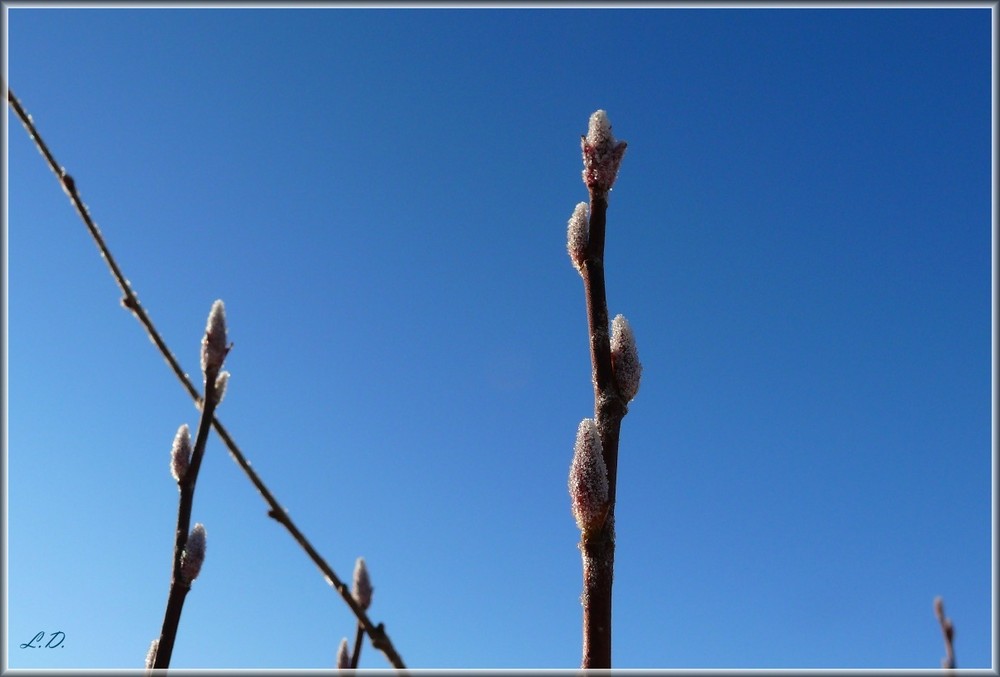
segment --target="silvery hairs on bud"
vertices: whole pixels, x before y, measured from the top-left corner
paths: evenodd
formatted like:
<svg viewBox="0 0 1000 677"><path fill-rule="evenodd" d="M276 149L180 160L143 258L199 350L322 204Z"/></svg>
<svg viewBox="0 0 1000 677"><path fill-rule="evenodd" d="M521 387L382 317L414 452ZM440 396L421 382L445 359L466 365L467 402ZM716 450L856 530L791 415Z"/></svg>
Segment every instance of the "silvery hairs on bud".
<svg viewBox="0 0 1000 677"><path fill-rule="evenodd" d="M578 429L570 471L568 484L573 515L584 537L598 530L603 526L609 504L609 491L607 471L603 456L603 450L599 432L593 419L588 418L581 421Z"/></svg>
<svg viewBox="0 0 1000 677"><path fill-rule="evenodd" d="M642 366L639 360L634 335L628 321L623 315L619 314L612 320L612 333L610 341L612 367L616 383L623 398L628 402L632 400L638 392L642 371Z"/></svg>
<svg viewBox="0 0 1000 677"><path fill-rule="evenodd" d="M363 557L358 557L356 563L353 574L352 595L355 601L362 609L366 610L370 605L373 591L365 561Z"/></svg>
<svg viewBox="0 0 1000 677"><path fill-rule="evenodd" d="M175 480L180 483L187 471L190 462L192 451L190 431L188 424L182 424L179 428L174 439L171 451L171 473Z"/></svg>
<svg viewBox="0 0 1000 677"><path fill-rule="evenodd" d="M202 341L201 360L201 367L206 379L206 384L210 382L214 384L228 351L227 345L226 324L224 304L221 300L216 300L213 304L207 322L205 334Z"/></svg>
<svg viewBox="0 0 1000 677"><path fill-rule="evenodd" d="M215 404L220 405L225 395L226 389L230 376L230 371L221 371L215 381Z"/></svg>
<svg viewBox="0 0 1000 677"><path fill-rule="evenodd" d="M345 670L350 668L350 658L348 654L348 639L343 637L338 647L336 658L336 662L338 670Z"/></svg>
<svg viewBox="0 0 1000 677"><path fill-rule="evenodd" d="M589 210L587 202L580 202L576 206L572 215L568 222L567 233L567 250L574 267L582 274L582 267L587 255L587 250L589 242Z"/></svg>
<svg viewBox="0 0 1000 677"><path fill-rule="evenodd" d="M587 135L582 137L581 142L584 163L583 178L584 183L593 194L604 196L610 191L616 179L627 145L624 141L618 142L611 132L611 125L606 112L602 110L598 110L590 116Z"/></svg>
<svg viewBox="0 0 1000 677"><path fill-rule="evenodd" d="M189 535L184 547L181 558L181 575L184 581L190 585L197 577L205 560L207 536L204 525L200 523L196 523Z"/></svg>

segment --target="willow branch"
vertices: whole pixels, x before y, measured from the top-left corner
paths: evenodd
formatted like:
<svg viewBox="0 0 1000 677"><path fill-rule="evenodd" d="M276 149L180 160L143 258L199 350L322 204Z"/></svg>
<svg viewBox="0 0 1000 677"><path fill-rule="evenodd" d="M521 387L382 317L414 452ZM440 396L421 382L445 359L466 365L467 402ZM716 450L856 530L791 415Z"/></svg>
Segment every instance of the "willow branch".
<svg viewBox="0 0 1000 677"><path fill-rule="evenodd" d="M580 541L583 563L583 651L581 667L586 668L611 668L611 627L613 574L615 547L614 522L619 439L621 422L627 410L616 390L613 383L605 281L603 261L607 204L606 196L590 192L590 237L586 260L582 269L586 302L595 403L595 421L601 440L608 484L608 511L604 524L598 533Z"/></svg>
<svg viewBox="0 0 1000 677"><path fill-rule="evenodd" d="M942 667L946 670L954 670L956 667L956 662L954 650L954 627L951 619L945 616L942 597L938 596L934 601L935 614L941 628L946 650L946 655L942 662Z"/></svg>
<svg viewBox="0 0 1000 677"><path fill-rule="evenodd" d="M196 482L207 443L217 401L209 391L215 387L214 382L206 383L206 404L203 409L197 434L196 441L190 463L179 484L180 491L171 582L168 595L168 600L153 667L154 669L169 668L184 601L191 587L191 582L182 572L182 556L189 536L190 524Z"/></svg>
<svg viewBox="0 0 1000 677"><path fill-rule="evenodd" d="M58 164L38 132L31 117L26 113L12 91L8 88L8 101L64 189L95 242L124 296L120 302L135 316L199 409L203 406L201 397L163 340L116 262L78 193L73 178ZM374 625L363 610L353 601L349 590L297 527L254 470L218 418L212 416L212 426L227 447L233 459L245 473L269 507L269 515L281 523L320 570L329 584L338 592L371 639L373 647L382 652L392 666L405 671L405 665L385 632L383 624Z"/></svg>
<svg viewBox="0 0 1000 677"><path fill-rule="evenodd" d="M360 623L358 623L355 641L353 648L353 652L350 661L350 668L355 669L357 668L359 661L364 634L364 630Z"/></svg>
<svg viewBox="0 0 1000 677"><path fill-rule="evenodd" d="M589 205L579 204L569 223L567 248L573 263L583 278L595 404L593 422L584 419L579 430L570 477L570 493L581 536L580 548L583 568L583 635L582 668L611 669L612 592L615 549L615 508L619 443L621 423L628 410L627 404L637 392L641 370L631 329L623 316L616 317L610 332L604 265L608 195L615 180L627 143L615 141L605 110L599 110L591 116L587 135L581 139L584 166L583 179L589 194Z"/></svg>

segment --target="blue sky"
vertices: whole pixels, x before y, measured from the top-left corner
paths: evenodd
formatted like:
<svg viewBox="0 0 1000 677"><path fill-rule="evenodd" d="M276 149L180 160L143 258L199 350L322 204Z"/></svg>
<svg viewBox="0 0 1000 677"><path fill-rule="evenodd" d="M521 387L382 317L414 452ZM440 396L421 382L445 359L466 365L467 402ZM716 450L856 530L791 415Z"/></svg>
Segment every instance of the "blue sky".
<svg viewBox="0 0 1000 677"><path fill-rule="evenodd" d="M8 81L82 194L140 299L185 368L197 375L200 339L212 301L225 300L232 341L229 390L217 414L301 529L343 578L364 555L375 587L371 617L382 622L409 668L575 668L580 662L580 560L566 483L577 425L593 411L583 289L565 251L566 222L585 197L579 143L591 112L604 108L628 149L610 202L606 259L609 311L629 317L644 368L642 386L624 421L619 464L613 654L616 668L939 667L944 648L931 603L940 594L955 625L959 667L991 665L991 9L856 9L27 9L11 5L7 15ZM180 423L197 424L197 411L133 318L118 305L118 289L54 177L8 108L7 301L7 635L4 653L10 667L138 668L160 627L167 592L177 494L168 466L170 444ZM207 525L207 560L185 605L172 666L198 668L326 668L342 636L353 637L354 619L213 436L199 477L193 519ZM59 649L21 649L38 631L66 633ZM385 658L365 644L360 667L387 668Z"/></svg>

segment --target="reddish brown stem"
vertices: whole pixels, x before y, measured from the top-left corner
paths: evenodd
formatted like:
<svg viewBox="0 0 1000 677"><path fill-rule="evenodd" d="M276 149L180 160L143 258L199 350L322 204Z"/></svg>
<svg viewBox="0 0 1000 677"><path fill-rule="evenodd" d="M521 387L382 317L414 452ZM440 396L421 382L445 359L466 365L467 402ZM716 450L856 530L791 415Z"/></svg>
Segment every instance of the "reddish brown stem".
<svg viewBox="0 0 1000 677"><path fill-rule="evenodd" d="M191 459L188 467L180 481L180 494L173 560L172 575L167 604L153 668L164 669L169 667L184 602L191 585L182 574L182 556L189 534L195 487L213 419L216 402L214 395L214 381L206 385L206 404L203 410Z"/></svg>
<svg viewBox="0 0 1000 677"><path fill-rule="evenodd" d="M611 668L611 639L612 593L615 546L614 519L620 426L628 408L615 387L612 369L604 268L604 254L607 206L607 195L591 192L588 247L582 270L586 302L595 400L595 420L601 439L608 480L609 509L604 525L599 533L581 541L580 547L583 561L583 668Z"/></svg>

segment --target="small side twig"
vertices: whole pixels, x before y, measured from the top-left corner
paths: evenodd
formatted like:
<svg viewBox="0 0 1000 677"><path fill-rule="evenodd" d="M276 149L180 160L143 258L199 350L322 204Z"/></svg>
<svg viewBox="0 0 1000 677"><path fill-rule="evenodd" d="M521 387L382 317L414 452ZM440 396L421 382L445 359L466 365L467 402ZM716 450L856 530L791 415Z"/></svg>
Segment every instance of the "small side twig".
<svg viewBox="0 0 1000 677"><path fill-rule="evenodd" d="M350 661L350 668L355 670L358 666L362 643L364 635L364 629L360 622L357 626L356 636L352 655Z"/></svg>
<svg viewBox="0 0 1000 677"><path fill-rule="evenodd" d="M201 397L158 332L128 281L121 271L77 191L74 180L56 161L38 132L31 117L26 113L12 90L8 89L8 101L61 184L98 247L123 294L122 305L133 313L198 408L202 406ZM281 523L323 574L329 585L337 591L361 624L371 639L373 647L382 652L391 665L399 670L405 670L405 665L385 631L383 624L374 625L363 610L357 606L345 585L297 527L254 470L221 422L213 416L211 425L226 445L231 456L248 477L269 507L269 515Z"/></svg>
<svg viewBox="0 0 1000 677"><path fill-rule="evenodd" d="M953 671L956 667L956 662L954 650L954 627L951 619L945 616L942 596L937 596L934 601L934 606L935 614L941 628L946 650L946 656L942 660L942 668Z"/></svg>

